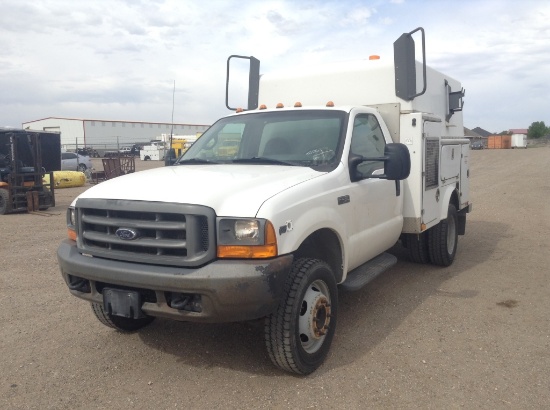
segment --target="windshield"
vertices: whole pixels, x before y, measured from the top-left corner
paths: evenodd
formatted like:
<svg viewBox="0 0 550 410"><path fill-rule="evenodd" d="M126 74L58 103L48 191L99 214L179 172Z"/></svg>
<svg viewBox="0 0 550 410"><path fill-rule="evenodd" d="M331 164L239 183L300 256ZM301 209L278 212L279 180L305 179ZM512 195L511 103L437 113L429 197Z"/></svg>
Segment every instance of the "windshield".
<svg viewBox="0 0 550 410"><path fill-rule="evenodd" d="M331 110L294 110L292 111L270 112L242 114L221 119L205 132L179 159L176 164L248 163L253 164L267 164L318 167L335 165L339 161L338 154L345 126L346 112Z"/></svg>

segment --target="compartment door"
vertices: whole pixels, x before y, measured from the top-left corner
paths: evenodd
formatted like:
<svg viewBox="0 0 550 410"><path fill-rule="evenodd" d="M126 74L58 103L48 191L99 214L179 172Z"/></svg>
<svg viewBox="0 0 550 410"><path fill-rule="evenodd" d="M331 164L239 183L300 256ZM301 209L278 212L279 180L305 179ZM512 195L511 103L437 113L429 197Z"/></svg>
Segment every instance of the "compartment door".
<svg viewBox="0 0 550 410"><path fill-rule="evenodd" d="M470 152L468 144L464 144L460 147L462 148L462 154L460 176L460 209L465 208L469 203L470 198L469 195L469 187L470 183L469 179L470 157Z"/></svg>
<svg viewBox="0 0 550 410"><path fill-rule="evenodd" d="M440 214L438 201L440 194L440 173L441 137L440 133L441 123L437 122L424 121L424 131L423 138L424 142L423 175L422 200L422 223L430 227L438 223Z"/></svg>

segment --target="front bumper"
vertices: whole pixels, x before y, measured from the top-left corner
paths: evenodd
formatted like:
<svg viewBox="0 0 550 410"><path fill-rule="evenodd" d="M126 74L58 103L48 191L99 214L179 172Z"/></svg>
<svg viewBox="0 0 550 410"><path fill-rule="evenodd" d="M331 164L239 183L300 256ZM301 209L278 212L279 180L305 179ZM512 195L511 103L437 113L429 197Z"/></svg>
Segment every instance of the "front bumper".
<svg viewBox="0 0 550 410"><path fill-rule="evenodd" d="M142 264L85 256L78 251L74 242L65 239L59 246L57 255L62 275L68 285L75 282L75 278L87 281L83 291L69 290L74 296L96 303L103 303L102 288L113 287L136 290L147 295L141 309L146 315L170 318L175 320L201 322L227 322L257 319L272 313L279 303L284 291L284 285L293 261L293 255L287 255L267 260L218 260L199 268L185 268ZM195 302L199 300L198 308L191 311L170 307L170 302L173 297L180 294L193 295Z"/></svg>

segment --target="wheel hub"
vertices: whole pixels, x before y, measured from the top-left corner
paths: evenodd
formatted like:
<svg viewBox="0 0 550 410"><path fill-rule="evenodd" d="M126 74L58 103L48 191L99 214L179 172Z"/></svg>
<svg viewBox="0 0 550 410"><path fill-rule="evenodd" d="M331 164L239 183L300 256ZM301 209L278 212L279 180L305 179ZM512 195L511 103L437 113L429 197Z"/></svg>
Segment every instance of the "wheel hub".
<svg viewBox="0 0 550 410"><path fill-rule="evenodd" d="M317 301L312 314L313 318L312 322L313 328L313 332L316 337L325 336L330 320L330 305L327 299L322 295Z"/></svg>
<svg viewBox="0 0 550 410"><path fill-rule="evenodd" d="M316 281L309 286L304 296L298 324L299 337L304 350L309 353L315 353L322 345L330 325L331 315L330 294L325 283L321 281Z"/></svg>

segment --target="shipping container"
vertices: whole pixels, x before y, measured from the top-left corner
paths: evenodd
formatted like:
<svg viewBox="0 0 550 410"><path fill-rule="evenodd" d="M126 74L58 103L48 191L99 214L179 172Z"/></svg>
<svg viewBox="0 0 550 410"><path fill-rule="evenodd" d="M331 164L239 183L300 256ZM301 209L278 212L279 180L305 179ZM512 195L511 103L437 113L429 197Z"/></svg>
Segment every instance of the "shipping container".
<svg viewBox="0 0 550 410"><path fill-rule="evenodd" d="M511 147L511 136L509 135L489 135L488 138L487 148L490 149L510 149Z"/></svg>

